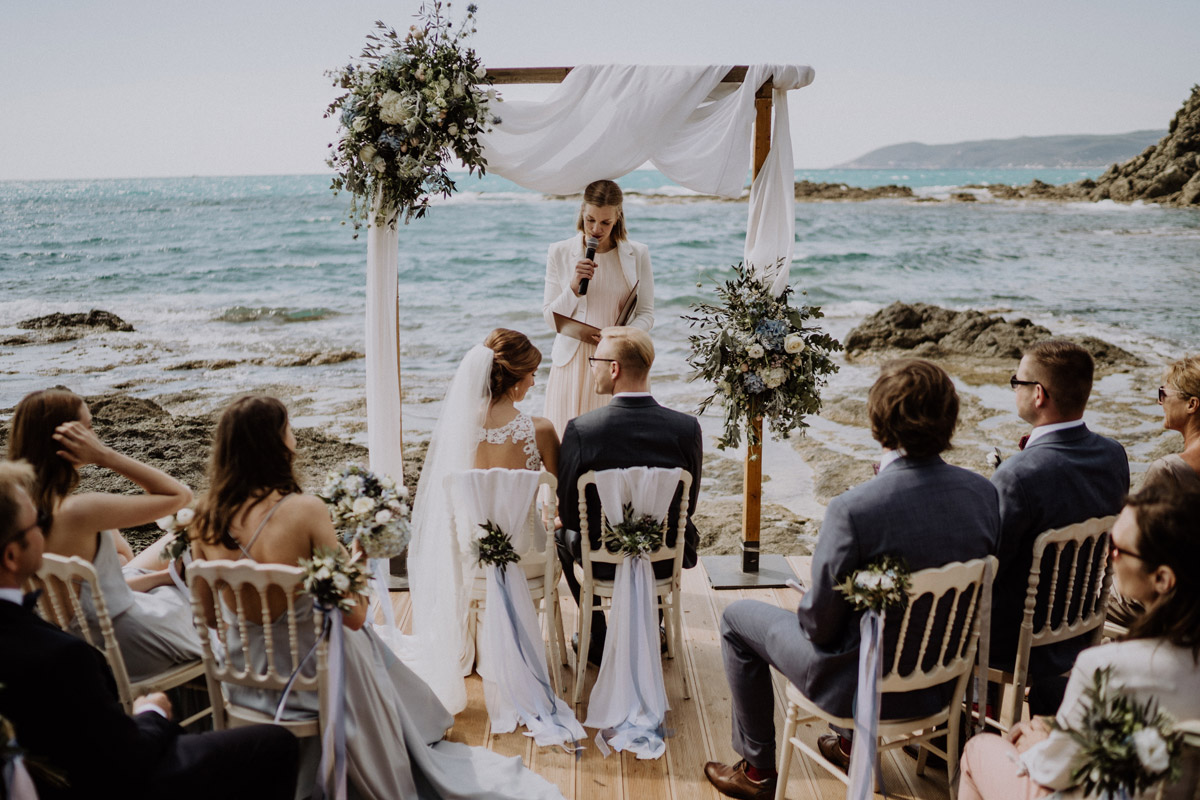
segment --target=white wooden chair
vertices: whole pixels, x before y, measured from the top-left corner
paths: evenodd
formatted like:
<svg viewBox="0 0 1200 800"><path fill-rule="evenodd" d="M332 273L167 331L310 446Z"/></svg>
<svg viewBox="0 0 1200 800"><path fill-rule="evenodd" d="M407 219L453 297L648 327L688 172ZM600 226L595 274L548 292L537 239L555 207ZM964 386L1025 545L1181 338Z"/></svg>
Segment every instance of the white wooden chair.
<svg viewBox="0 0 1200 800"><path fill-rule="evenodd" d="M43 590L38 605L41 616L64 630L79 636L102 652L114 676L120 701L127 713L132 713L134 699L142 695L172 689L198 678L205 670L201 659L177 665L155 675L135 680L131 679L117 641L112 621L101 589L97 572L91 563L77 556L66 557L46 552L41 569L29 580L30 588ZM96 620L95 626L88 623L81 595L85 584L89 589ZM189 725L212 712L210 707L201 710L181 721L180 725Z"/></svg>
<svg viewBox="0 0 1200 800"><path fill-rule="evenodd" d="M615 580L594 579L592 565L598 563L617 565L626 557L621 553L611 553L603 547L593 551L589 534L587 487L596 485L596 473L593 469L578 477L581 551L581 564L576 566L581 589L578 635L579 646L573 696L574 705L578 705L581 701L591 635L592 612L611 606ZM693 479L687 470L681 472L681 498L678 508L678 524L674 547L663 546L651 556L651 562L672 561L670 576L655 579L657 606L662 611L667 638L667 658L674 658L682 646L681 577L690 489ZM681 669L685 700L690 696L686 669ZM602 507L600 518L602 527L608 517ZM593 607L593 600L601 597L600 605ZM664 543L667 524L664 519ZM622 512L618 510L617 518L621 518Z"/></svg>
<svg viewBox="0 0 1200 800"><path fill-rule="evenodd" d="M315 609L310 622L297 617L296 606L303 593L303 571L298 567L229 560L196 560L188 567L187 578L191 593L194 621L203 646L203 663L213 707L214 728L218 730L274 722L272 714L231 702L224 686L234 685L256 690L284 690L292 674L299 668L309 648L302 644L301 631L304 626L312 627L313 637L320 637L323 616ZM291 692L317 692L320 712L314 717L281 720L278 724L298 737L319 736L328 698L327 641L320 639L315 652L315 670L301 671L292 687ZM264 631L271 631L275 620L270 611L270 598L284 599L287 636L283 652L272 635L261 636L266 655L265 663L260 669L248 661L244 647L231 644L232 627L222 612L222 601L233 609L238 637L245 647L259 633L250 629L250 623Z"/></svg>
<svg viewBox="0 0 1200 800"><path fill-rule="evenodd" d="M878 752L919 742L923 750L916 772L923 775L925 749L946 758L950 777L958 772L960 711L974 666L980 631L981 594L985 591L986 568L990 562L994 571L997 558L991 556L966 562L957 562L912 573L908 604L898 625L899 634L894 647L884 650L881 689L882 694L909 692L953 682L954 687L945 706L924 718L880 721L878 729ZM784 800L793 748L800 750L848 785L848 775L795 735L799 724L818 719L846 729L854 729L854 718L837 717L824 711L789 683L786 690L787 712L779 758L776 800ZM901 655L916 651L916 660L909 673L902 675ZM927 595L931 598L924 620L913 612L920 599ZM947 744L944 751L930 743L931 739L945 735ZM956 784L949 787L952 798L958 793ZM935 729L946 724L947 730Z"/></svg>
<svg viewBox="0 0 1200 800"><path fill-rule="evenodd" d="M988 668L988 681L1011 687L1007 713L1001 712L999 720L989 718L988 723L1005 731L1021 720L1033 648L1044 646L1091 634L1091 644L1099 644L1105 631L1107 608L1112 579L1111 555L1108 551L1111 530L1117 516L1093 518L1073 525L1044 532L1034 539L1032 564L1028 578L1025 605L1013 671ZM1051 566L1049 587L1042 587L1042 570L1048 559ZM1067 579L1061 582L1064 552L1068 550ZM1039 611L1045 616L1035 631L1035 617ZM1080 563L1092 566L1081 575L1079 570Z"/></svg>
<svg viewBox="0 0 1200 800"><path fill-rule="evenodd" d="M544 634L547 645L547 662L554 691L561 696L562 690L561 666L567 663L565 654L566 646L558 592L561 569L555 545L553 522L557 512L556 493L557 481L554 475L543 471L539 476L538 492L527 516L533 546L522 555L519 565L525 574L535 610L540 604L544 622ZM468 626L469 636L474 637L486 602L487 590L486 575L481 573L475 576L471 589ZM462 507L455 494L457 490L452 474L446 477L446 495L450 498L453 517L454 509ZM457 531L460 521L455 519L453 529Z"/></svg>

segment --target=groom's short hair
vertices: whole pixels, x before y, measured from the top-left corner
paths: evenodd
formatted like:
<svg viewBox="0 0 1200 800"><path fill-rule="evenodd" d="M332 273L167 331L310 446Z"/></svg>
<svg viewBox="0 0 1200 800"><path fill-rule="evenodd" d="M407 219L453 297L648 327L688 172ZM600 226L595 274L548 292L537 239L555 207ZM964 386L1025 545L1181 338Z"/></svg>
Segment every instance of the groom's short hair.
<svg viewBox="0 0 1200 800"><path fill-rule="evenodd" d="M652 339L646 331L632 326L612 326L604 328L601 332L602 339L612 343L613 351L612 355L618 362L623 370L627 371L633 377L644 377L648 374L655 358L655 353Z"/></svg>
<svg viewBox="0 0 1200 800"><path fill-rule="evenodd" d="M952 381L946 371L929 361L908 358L890 361L884 364L868 395L868 413L873 437L883 446L890 449L903 448L911 457L926 457L938 454L949 448L959 412L959 400Z"/></svg>
<svg viewBox="0 0 1200 800"><path fill-rule="evenodd" d="M34 473L32 467L25 461L15 462L5 460L0 462L0 551L13 541L18 541L20 532L17 528L17 519L21 503L18 490L24 491L27 495L31 494L34 481Z"/></svg>

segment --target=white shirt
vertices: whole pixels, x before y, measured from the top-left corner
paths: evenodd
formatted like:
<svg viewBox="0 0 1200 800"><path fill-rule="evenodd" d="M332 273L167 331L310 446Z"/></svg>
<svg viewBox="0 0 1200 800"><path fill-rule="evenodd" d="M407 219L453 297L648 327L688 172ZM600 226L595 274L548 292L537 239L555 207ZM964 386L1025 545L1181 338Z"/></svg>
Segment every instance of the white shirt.
<svg viewBox="0 0 1200 800"><path fill-rule="evenodd" d="M906 456L906 452L903 447L893 450L886 450L881 457L879 463L879 468L877 474L882 472L890 465L899 459Z"/></svg>
<svg viewBox="0 0 1200 800"><path fill-rule="evenodd" d="M625 392L620 392L613 395L614 399L618 397L649 397L651 396L650 392L640 391L642 392L632 391L623 391Z"/></svg>
<svg viewBox="0 0 1200 800"><path fill-rule="evenodd" d="M6 588L0 588L0 600L4 600L19 605L23 605L24 592L20 589L4 587Z"/></svg>
<svg viewBox="0 0 1200 800"><path fill-rule="evenodd" d="M1048 424L1035 427L1031 432L1026 443L1026 447L1032 445L1037 439L1046 434L1060 430L1064 430L1084 425L1084 421L1081 417L1080 419L1064 422Z"/></svg>

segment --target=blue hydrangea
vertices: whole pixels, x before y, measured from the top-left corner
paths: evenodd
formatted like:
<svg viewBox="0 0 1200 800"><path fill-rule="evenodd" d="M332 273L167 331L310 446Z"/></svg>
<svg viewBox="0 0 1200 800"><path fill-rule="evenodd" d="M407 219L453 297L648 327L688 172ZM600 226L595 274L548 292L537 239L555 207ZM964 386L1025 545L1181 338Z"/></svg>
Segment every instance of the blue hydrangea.
<svg viewBox="0 0 1200 800"><path fill-rule="evenodd" d="M408 54L401 52L393 52L387 56L382 60L380 65L382 70L396 70L402 68L408 63L409 59Z"/></svg>
<svg viewBox="0 0 1200 800"><path fill-rule="evenodd" d="M386 131L378 137L377 142L381 147L387 148L395 153L399 153L401 147L405 141L395 134L389 131Z"/></svg>
<svg viewBox="0 0 1200 800"><path fill-rule="evenodd" d="M340 119L342 126L349 128L354 120L359 114L358 104L357 102L348 104L343 108Z"/></svg>
<svg viewBox="0 0 1200 800"><path fill-rule="evenodd" d="M764 347L771 351L779 352L783 350L785 337L789 332L789 326L783 321L771 319L761 320L755 327L755 334Z"/></svg>
<svg viewBox="0 0 1200 800"><path fill-rule="evenodd" d="M762 378L756 373L752 372L748 372L743 375L743 382L746 390L752 394L758 394L766 390L766 385Z"/></svg>

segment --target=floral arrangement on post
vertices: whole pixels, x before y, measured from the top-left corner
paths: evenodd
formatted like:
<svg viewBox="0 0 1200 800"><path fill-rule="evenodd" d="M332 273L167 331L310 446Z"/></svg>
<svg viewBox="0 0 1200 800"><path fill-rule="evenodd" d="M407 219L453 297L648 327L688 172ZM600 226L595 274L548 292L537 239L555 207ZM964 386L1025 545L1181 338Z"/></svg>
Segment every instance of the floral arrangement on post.
<svg viewBox="0 0 1200 800"><path fill-rule="evenodd" d="M847 600L855 610L876 612L880 614L891 608L897 607L902 609L907 605L909 592L911 588L911 574L904 559L886 555L867 566L849 573L835 586L835 590L845 595Z"/></svg>
<svg viewBox="0 0 1200 800"><path fill-rule="evenodd" d="M478 526L484 533L478 534L471 545L479 565L493 565L499 568L502 573L506 564L518 562L521 557L516 553L509 536L496 524L489 520L485 523Z"/></svg>
<svg viewBox="0 0 1200 800"><path fill-rule="evenodd" d="M398 485L389 475L378 476L370 470L353 463L347 463L342 469L328 472L325 486L317 493L330 507L335 526L343 531L343 539L347 546L357 539L368 558L381 559L391 558L403 552L411 537L409 522L408 490L402 485Z"/></svg>
<svg viewBox="0 0 1200 800"><path fill-rule="evenodd" d="M1060 726L1056 719L1051 721L1052 727L1066 732L1081 747L1071 777L1087 796L1128 797L1143 792L1164 779L1172 780L1179 772L1183 735L1174 730L1174 719L1158 708L1157 701L1151 699L1141 704L1111 685L1111 667L1095 670L1092 685L1084 691L1085 709L1079 729Z"/></svg>
<svg viewBox="0 0 1200 800"><path fill-rule="evenodd" d="M623 520L613 526L606 518L604 522L605 530L601 539L602 543L610 553L622 553L633 556L651 553L661 548L664 542L663 532L666 520L656 519L650 515L635 516L632 505L626 502L623 506Z"/></svg>
<svg viewBox="0 0 1200 800"><path fill-rule="evenodd" d="M402 36L379 20L375 24L380 34L371 34L358 62L327 73L343 93L330 104L324 116L339 116L341 135L326 163L337 172L331 184L335 193L345 190L353 194L349 216L357 230L370 212L371 203L377 200L375 224L394 226L402 212L406 221L426 214L431 194L450 195L456 187L446 168L447 159L454 154L472 173L485 174L486 163L477 137L497 122L488 109L497 99L486 70L466 41L475 30L476 5L468 5L465 19L456 31L444 13L442 0L427 0L416 15L419 21Z"/></svg>
<svg viewBox="0 0 1200 800"><path fill-rule="evenodd" d="M842 347L838 341L808 321L824 316L819 307L805 305L796 307L787 302L792 289L789 285L779 297L773 296L769 287L752 274L743 264L737 264L735 277L716 289L721 304L698 303L691 307L698 315L683 317L700 332L689 337L692 349L688 362L694 371L691 380L702 378L716 383L715 391L699 404L700 414L719 396L724 401L726 413L724 434L718 441L719 448L738 447L744 423L751 446L759 444L756 426L745 424L758 417L769 419L772 428L779 437L787 437L792 431L808 427L803 417L821 411L820 387L826 376L838 370L829 355Z"/></svg>
<svg viewBox="0 0 1200 800"><path fill-rule="evenodd" d="M303 588L313 598L317 605L324 609L338 609L344 612L351 610L356 604L351 596L365 594L368 588L368 575L361 565L357 554L351 558L342 549L320 549L309 559L301 559L298 563L304 573Z"/></svg>

